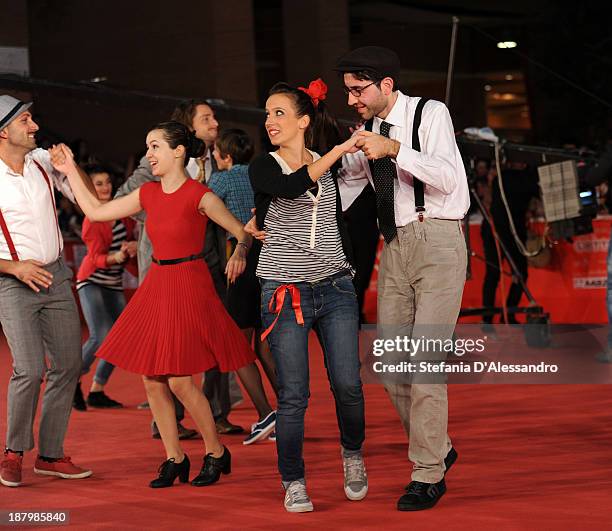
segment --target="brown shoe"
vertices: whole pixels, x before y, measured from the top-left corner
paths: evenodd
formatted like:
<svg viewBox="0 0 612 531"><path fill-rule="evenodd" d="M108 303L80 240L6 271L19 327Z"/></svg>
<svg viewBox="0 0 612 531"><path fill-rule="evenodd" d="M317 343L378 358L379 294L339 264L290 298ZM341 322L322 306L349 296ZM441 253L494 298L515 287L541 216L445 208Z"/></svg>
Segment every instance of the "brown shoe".
<svg viewBox="0 0 612 531"><path fill-rule="evenodd" d="M196 439L202 438L200 434L196 429L190 429L185 427L179 422L177 425L179 440Z"/></svg>
<svg viewBox="0 0 612 531"><path fill-rule="evenodd" d="M22 481L22 468L23 456L17 453L6 450L4 452L4 457L0 463L0 483L8 487L17 487L21 485Z"/></svg>
<svg viewBox="0 0 612 531"><path fill-rule="evenodd" d="M244 432L244 430L241 426L232 424L226 419L221 419L216 421L216 425L217 433L222 434L240 434Z"/></svg>

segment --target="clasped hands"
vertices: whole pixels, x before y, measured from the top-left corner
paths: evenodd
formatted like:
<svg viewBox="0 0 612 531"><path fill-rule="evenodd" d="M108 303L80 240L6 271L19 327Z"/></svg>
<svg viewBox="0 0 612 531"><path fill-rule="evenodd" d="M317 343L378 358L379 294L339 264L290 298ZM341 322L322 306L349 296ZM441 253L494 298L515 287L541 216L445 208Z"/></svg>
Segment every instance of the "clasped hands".
<svg viewBox="0 0 612 531"><path fill-rule="evenodd" d="M120 250L112 254L115 264L121 264L132 258L134 258L137 254L137 241L124 241L121 245Z"/></svg>
<svg viewBox="0 0 612 531"><path fill-rule="evenodd" d="M55 145L48 149L51 158L51 162L55 169L62 173L67 174L75 165L74 156L71 150L67 145L60 143L61 144Z"/></svg>
<svg viewBox="0 0 612 531"><path fill-rule="evenodd" d="M369 160L373 160L388 157L396 158L401 144L397 141L369 131L361 130L353 133L352 137L342 144L345 152L350 153L355 153L361 150Z"/></svg>

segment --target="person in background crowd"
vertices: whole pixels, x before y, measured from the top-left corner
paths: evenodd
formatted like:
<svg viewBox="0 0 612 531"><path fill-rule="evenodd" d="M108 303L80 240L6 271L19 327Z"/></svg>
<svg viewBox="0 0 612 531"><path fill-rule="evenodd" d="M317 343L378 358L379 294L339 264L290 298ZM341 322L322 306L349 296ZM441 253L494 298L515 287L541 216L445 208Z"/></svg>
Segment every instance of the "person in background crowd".
<svg viewBox="0 0 612 531"><path fill-rule="evenodd" d="M6 444L0 464L0 483L9 487L17 487L22 484L23 453L34 448L33 426L43 377L46 381L38 432L38 455L34 464L34 473L69 479L79 479L91 476L93 471L75 465L64 452L63 444L71 411L72 401L81 368L81 329L79 316L70 281L72 273L62 258L63 240L59 229L53 190L57 189L73 201L74 197L66 177L53 169L48 151L37 148L36 135L39 128L29 110L31 103L25 103L7 95L0 95L0 323L9 345L13 362L7 395L7 427Z"/></svg>
<svg viewBox="0 0 612 531"><path fill-rule="evenodd" d="M487 208L490 208L491 196L491 164L489 160L483 159L477 159L474 166L473 175L474 182L472 183L477 194ZM468 211L468 216L478 211L478 207L476 201L472 200L471 193L470 191L470 207Z"/></svg>
<svg viewBox="0 0 612 531"><path fill-rule="evenodd" d="M81 238L81 229L83 216L79 211L77 206L72 203L64 196L56 192L56 203L58 206L58 220L61 233L64 238Z"/></svg>
<svg viewBox="0 0 612 531"><path fill-rule="evenodd" d="M95 353L124 308L126 303L123 291L123 277L124 267L137 276L136 260L136 243L133 236L135 222L130 217L113 222L93 222L85 217L82 233L83 240L87 248L87 252L79 268L76 286L82 309L89 331L89 338L83 346L82 353L83 364L81 373L86 375L95 359ZM77 385L73 404L76 410L86 410L88 405L95 408L121 408L122 404L105 395L104 389L114 369L113 365L101 359L98 364L86 402L83 396L80 380ZM112 187L110 174L104 167L91 165L84 168L92 182L100 203L106 203L112 199Z"/></svg>
<svg viewBox="0 0 612 531"><path fill-rule="evenodd" d="M486 270L482 288L483 308L495 308L496 291L500 280L502 263L507 260L502 250L496 246L493 230L506 248L522 279L526 284L528 275L528 259L520 250L512 233L507 210L502 200L499 182L495 168L491 168L488 180L490 193L485 196L484 202L485 206L489 203L489 214L493 222L493 228L485 218L480 225L486 264ZM503 186L518 237L525 244L527 237L527 222L526 217L531 199L539 196L537 180L524 166L503 168ZM506 296L506 307L511 308L518 307L524 291L518 277L513 273L511 285L507 295L502 293L502 297ZM515 312L509 311L508 316L508 324L518 324ZM494 314L483 316L484 325L491 325L494 320ZM485 327L485 331L490 331L491 327Z"/></svg>
<svg viewBox="0 0 612 531"><path fill-rule="evenodd" d="M213 173L208 183L212 191L223 200L229 210L243 223L247 223L251 217L254 206L254 197L248 174L248 163L253 155L253 144L247 133L239 129L227 129L216 139L213 154L219 171ZM261 321L260 312L261 296L259 283L255 273L257 264L258 250L256 245L248 253L246 271L232 284L227 287L227 310L251 344L255 332L261 330ZM260 419L252 426L251 432L244 442L245 445L251 444L272 434L276 420L276 413L265 398L265 394L257 393L255 404ZM269 349L256 337L254 342L256 352L275 392L277 391L275 368ZM235 238L229 236L228 241L233 252L238 242Z"/></svg>
<svg viewBox="0 0 612 531"><path fill-rule="evenodd" d="M358 299L360 323L365 323L364 306L365 294L368 289L375 263L380 237L380 232L378 228L376 214L376 196L372 187L369 183L350 205L343 204L344 218L351 242L355 266L355 276L353 280Z"/></svg>

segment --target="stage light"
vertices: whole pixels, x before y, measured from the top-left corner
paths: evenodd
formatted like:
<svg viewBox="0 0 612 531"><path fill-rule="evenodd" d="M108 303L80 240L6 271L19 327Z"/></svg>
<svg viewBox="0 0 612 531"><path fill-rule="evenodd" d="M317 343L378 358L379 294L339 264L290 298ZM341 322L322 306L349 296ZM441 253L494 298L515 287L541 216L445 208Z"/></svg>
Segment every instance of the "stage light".
<svg viewBox="0 0 612 531"><path fill-rule="evenodd" d="M578 167L575 160L567 160L562 162L538 166L539 182L546 220L550 228L550 233L554 239L570 238L575 235L585 234L593 232L592 219L597 215L597 203L594 189L582 186L578 173Z"/></svg>
<svg viewBox="0 0 612 531"><path fill-rule="evenodd" d="M501 41L497 43L497 47L501 49L509 49L517 47L517 42L513 41Z"/></svg>
<svg viewBox="0 0 612 531"><path fill-rule="evenodd" d="M515 99L516 95L512 93L494 93L493 95L493 99L505 101L510 101Z"/></svg>
<svg viewBox="0 0 612 531"><path fill-rule="evenodd" d="M492 86L490 84L486 84L484 87L484 89L487 93L488 92L492 90Z"/></svg>
<svg viewBox="0 0 612 531"><path fill-rule="evenodd" d="M514 78L514 76L510 74L506 74L508 75L505 75L505 80L510 81L512 81Z"/></svg>

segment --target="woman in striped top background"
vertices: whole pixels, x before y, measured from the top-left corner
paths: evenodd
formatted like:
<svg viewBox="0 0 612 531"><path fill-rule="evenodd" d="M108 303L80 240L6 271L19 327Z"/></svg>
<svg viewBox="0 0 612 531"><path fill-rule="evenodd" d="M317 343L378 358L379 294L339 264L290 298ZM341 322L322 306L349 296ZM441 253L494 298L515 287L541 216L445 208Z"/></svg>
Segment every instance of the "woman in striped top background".
<svg viewBox="0 0 612 531"><path fill-rule="evenodd" d="M349 500L360 500L367 494L367 479L361 451L365 430L364 407L358 350L358 304L353 284L348 235L343 223L337 182L330 169L345 153L356 151L354 137L341 144L338 126L328 113L323 102L327 88L320 78L309 85L309 89L297 89L281 82L271 89L266 104L266 127L271 143L279 149L254 159L249 170L255 197L257 226L265 231L265 241L260 253L257 271L262 287L262 323L276 364L279 390L276 431L279 469L285 491L284 505L288 512L312 512L313 506L306 490L303 455L304 419L309 397L308 337L310 330L315 330L321 344L336 407L344 468L344 491ZM315 145L327 153L322 156L307 148Z"/></svg>
<svg viewBox="0 0 612 531"><path fill-rule="evenodd" d="M88 251L80 266L77 276L77 291L83 312L89 331L89 337L82 349L82 374L86 374L95 360L95 353L118 317L126 305L122 281L123 273L126 266L132 273L137 274L135 261L136 249L133 232L135 224L131 217L113 222L92 222L85 218L81 235ZM114 368L110 363L99 360L86 403L79 382L75 391L74 408L80 410L86 410L88 405L95 408L121 408L122 404L105 395L104 388ZM109 173L102 166L89 166L86 170L91 179L100 202L108 202L112 197L112 185Z"/></svg>

